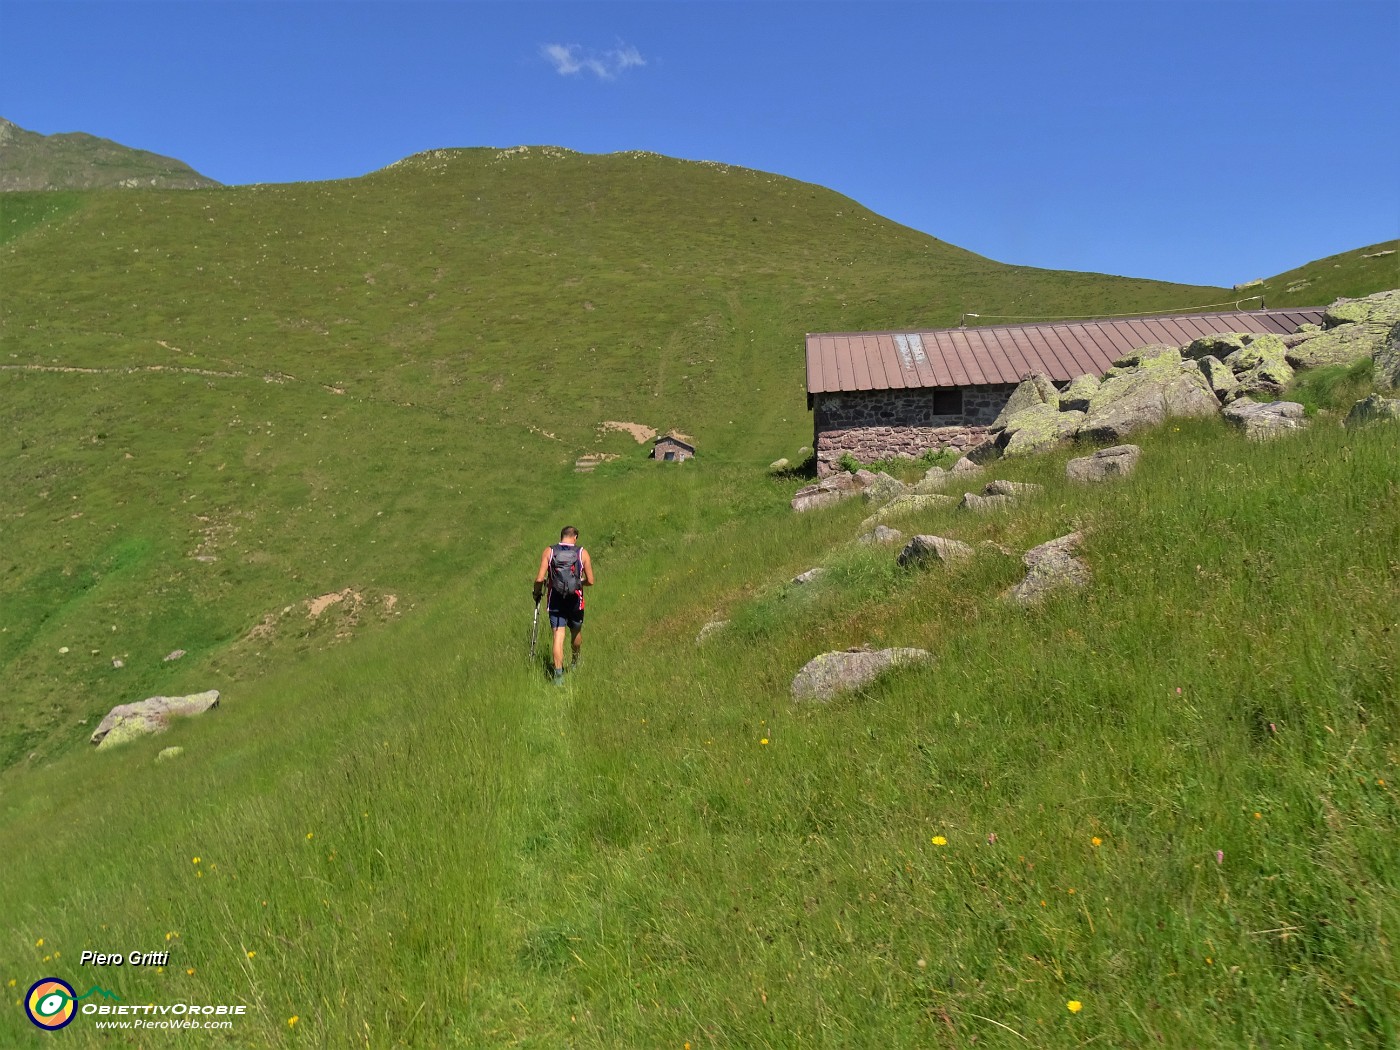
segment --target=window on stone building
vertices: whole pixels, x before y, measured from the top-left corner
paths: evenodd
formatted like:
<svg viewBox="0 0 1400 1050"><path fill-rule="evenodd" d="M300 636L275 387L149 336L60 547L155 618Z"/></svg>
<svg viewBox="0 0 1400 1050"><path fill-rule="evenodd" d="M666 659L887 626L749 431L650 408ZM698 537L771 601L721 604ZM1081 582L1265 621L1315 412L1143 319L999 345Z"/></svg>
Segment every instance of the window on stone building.
<svg viewBox="0 0 1400 1050"><path fill-rule="evenodd" d="M937 415L961 415L963 411L963 399L961 389L954 388L952 389L934 389L933 394L933 412Z"/></svg>

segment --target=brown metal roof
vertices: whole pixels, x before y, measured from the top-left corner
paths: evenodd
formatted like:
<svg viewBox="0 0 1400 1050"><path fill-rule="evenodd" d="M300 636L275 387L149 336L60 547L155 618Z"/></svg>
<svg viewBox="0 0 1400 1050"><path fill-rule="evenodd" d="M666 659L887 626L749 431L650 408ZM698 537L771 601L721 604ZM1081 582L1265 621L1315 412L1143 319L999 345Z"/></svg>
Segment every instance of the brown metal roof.
<svg viewBox="0 0 1400 1050"><path fill-rule="evenodd" d="M1035 371L1064 382L1086 373L1101 375L1125 352L1154 342L1181 346L1203 336L1233 332L1291 334L1303 323L1320 324L1323 307L1244 311L899 332L808 334L806 341L807 393L1015 383Z"/></svg>

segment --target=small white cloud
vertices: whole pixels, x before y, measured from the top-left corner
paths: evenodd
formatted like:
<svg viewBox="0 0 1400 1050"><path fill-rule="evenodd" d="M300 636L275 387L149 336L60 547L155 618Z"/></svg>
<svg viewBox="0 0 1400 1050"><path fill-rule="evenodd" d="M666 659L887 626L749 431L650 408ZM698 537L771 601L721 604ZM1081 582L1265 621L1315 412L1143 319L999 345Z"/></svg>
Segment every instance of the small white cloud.
<svg viewBox="0 0 1400 1050"><path fill-rule="evenodd" d="M569 76L587 72L591 73L601 80L613 80L624 70L647 65L646 61L635 47L619 43L617 47L600 53L585 50L581 45L552 43L541 46L540 53L555 69L560 75Z"/></svg>

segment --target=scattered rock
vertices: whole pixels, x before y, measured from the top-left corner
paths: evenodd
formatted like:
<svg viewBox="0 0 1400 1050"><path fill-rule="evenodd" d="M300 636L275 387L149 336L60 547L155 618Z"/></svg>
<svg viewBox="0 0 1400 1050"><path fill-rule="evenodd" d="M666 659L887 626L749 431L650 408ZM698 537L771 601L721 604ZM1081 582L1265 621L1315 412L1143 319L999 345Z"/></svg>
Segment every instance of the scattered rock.
<svg viewBox="0 0 1400 1050"><path fill-rule="evenodd" d="M794 585L803 586L813 583L828 571L824 567L818 566L804 572L794 577L791 581Z"/></svg>
<svg viewBox="0 0 1400 1050"><path fill-rule="evenodd" d="M1004 495L996 495L988 496L970 493L965 493L957 509L979 513L986 513L1006 509L1013 505L1015 501L1013 497Z"/></svg>
<svg viewBox="0 0 1400 1050"><path fill-rule="evenodd" d="M1269 438L1290 431L1307 427L1303 406L1298 403L1282 401L1262 403L1244 399L1233 402L1223 411L1224 419L1243 429L1247 437L1255 439Z"/></svg>
<svg viewBox="0 0 1400 1050"><path fill-rule="evenodd" d="M862 687L872 682L884 672L898 666L930 661L934 657L925 650L914 648L892 648L874 651L866 646L847 650L824 653L809 661L794 678L791 687L792 695L795 700L829 701L841 693Z"/></svg>
<svg viewBox="0 0 1400 1050"><path fill-rule="evenodd" d="M708 622L702 626L696 638L696 645L703 644L708 638L721 631L729 624L729 620L725 619L723 620L715 620Z"/></svg>
<svg viewBox="0 0 1400 1050"><path fill-rule="evenodd" d="M59 648L58 652L62 655L66 655L70 650L68 646L64 646Z"/></svg>
<svg viewBox="0 0 1400 1050"><path fill-rule="evenodd" d="M1400 389L1400 324L1392 328L1389 341L1375 352L1373 358L1374 375L1373 380L1375 386L1382 390Z"/></svg>
<svg viewBox="0 0 1400 1050"><path fill-rule="evenodd" d="M1322 332L1291 348L1288 354L1290 363L1297 367L1315 367L1338 364L1349 364L1368 356L1376 361L1376 383L1383 388L1395 385L1395 372L1400 360L1400 290L1390 290L1359 299L1338 299L1324 312ZM1382 359L1390 359L1388 368ZM1382 377L1391 375L1389 383Z"/></svg>
<svg viewBox="0 0 1400 1050"><path fill-rule="evenodd" d="M911 494L933 494L941 492L954 480L950 472L939 466L933 466L927 471L922 479L911 486L908 486L907 491Z"/></svg>
<svg viewBox="0 0 1400 1050"><path fill-rule="evenodd" d="M220 694L217 689L180 697L155 696L136 703L119 705L109 712L91 736L91 742L100 749L116 746L144 735L161 732L168 728L169 718L176 716L193 716L218 706Z"/></svg>
<svg viewBox="0 0 1400 1050"><path fill-rule="evenodd" d="M872 544L887 545L899 542L904 538L902 532L882 525L876 525L873 530L864 533L857 538L857 542L864 544Z"/></svg>
<svg viewBox="0 0 1400 1050"><path fill-rule="evenodd" d="M182 649L176 649L168 654L163 658L163 662L170 662L178 660L186 655L186 651Z"/></svg>
<svg viewBox="0 0 1400 1050"><path fill-rule="evenodd" d="M963 542L943 537L931 535L915 535L904 547L897 559L900 566L917 565L933 560L949 563L973 557L974 550L971 546Z"/></svg>
<svg viewBox="0 0 1400 1050"><path fill-rule="evenodd" d="M1207 357L1212 357L1221 360L1242 349L1247 343L1250 337L1241 333L1226 333L1205 336L1195 340L1182 352L1184 357L1197 360Z"/></svg>
<svg viewBox="0 0 1400 1050"><path fill-rule="evenodd" d="M1001 428L1014 416L1027 409L1046 404L1051 404L1058 407L1059 393L1050 379L1042 374L1033 373L1022 380L1013 392L992 425L993 429Z"/></svg>
<svg viewBox="0 0 1400 1050"><path fill-rule="evenodd" d="M1024 554L1022 559L1028 571L1025 578L1006 592L1005 597L1023 606L1036 605L1053 591L1068 588L1083 588L1092 577L1088 565L1074 554L1082 541L1082 534L1077 531L1032 548Z"/></svg>
<svg viewBox="0 0 1400 1050"><path fill-rule="evenodd" d="M787 470L790 466L789 460L785 458L780 458L769 465L769 470L773 472L779 472Z"/></svg>
<svg viewBox="0 0 1400 1050"><path fill-rule="evenodd" d="M1356 402L1349 412L1344 422L1346 426L1351 427L1379 421L1387 421L1400 420L1400 399L1387 399L1376 392L1364 399Z"/></svg>
<svg viewBox="0 0 1400 1050"><path fill-rule="evenodd" d="M157 762L168 761L179 757L184 754L184 748L179 746L173 746L161 750L158 754L156 760Z"/></svg>
<svg viewBox="0 0 1400 1050"><path fill-rule="evenodd" d="M1089 413L1077 433L1081 439L1118 444L1135 429L1159 424L1167 418L1216 415L1220 403L1193 361L1183 366L1179 353L1173 348L1156 347L1151 354L1143 357L1141 367L1111 377L1105 381L1091 399Z"/></svg>
<svg viewBox="0 0 1400 1050"><path fill-rule="evenodd" d="M801 489L794 495L791 504L794 511L801 512L830 505L859 494L876 479L876 474L866 470L860 470L854 473L839 472Z"/></svg>
<svg viewBox="0 0 1400 1050"><path fill-rule="evenodd" d="M1060 394L1058 403L1061 410L1087 413L1091 398L1100 386L1099 378L1091 374L1084 374L1074 379Z"/></svg>
<svg viewBox="0 0 1400 1050"><path fill-rule="evenodd" d="M115 670L124 667L124 661L119 658L112 658L112 666Z"/></svg>
<svg viewBox="0 0 1400 1050"><path fill-rule="evenodd" d="M989 496L1004 496L1013 497L1036 495L1043 491L1043 486L1034 483L999 480L990 481L984 488L983 494Z"/></svg>
<svg viewBox="0 0 1400 1050"><path fill-rule="evenodd" d="M949 507L958 503L955 496L935 494L905 494L897 497L862 522L861 529L870 529L881 522L894 517L914 512L920 512Z"/></svg>
<svg viewBox="0 0 1400 1050"><path fill-rule="evenodd" d="M1135 468L1142 450L1136 445L1127 444L1101 449L1089 456L1072 459L1066 464L1066 474L1070 480L1089 483L1096 483L1131 474Z"/></svg>
<svg viewBox="0 0 1400 1050"><path fill-rule="evenodd" d="M862 495L865 500L878 503L885 503L905 493L908 489L905 484L885 473L879 472L874 478L863 490Z"/></svg>
<svg viewBox="0 0 1400 1050"><path fill-rule="evenodd" d="M1333 328L1347 324L1361 324L1368 323L1391 324L1400 323L1400 289L1391 289L1358 299L1338 299L1328 307L1323 316L1323 328Z"/></svg>
<svg viewBox="0 0 1400 1050"><path fill-rule="evenodd" d="M970 459L963 457L953 464L949 472L954 477L966 475L974 475L982 472L984 467Z"/></svg>
<svg viewBox="0 0 1400 1050"><path fill-rule="evenodd" d="M1274 335L1261 335L1249 341L1247 345L1227 356L1222 362L1236 374L1238 386L1230 395L1231 400L1241 396L1259 394L1276 397L1293 381L1294 373L1286 358L1287 350L1280 338Z"/></svg>

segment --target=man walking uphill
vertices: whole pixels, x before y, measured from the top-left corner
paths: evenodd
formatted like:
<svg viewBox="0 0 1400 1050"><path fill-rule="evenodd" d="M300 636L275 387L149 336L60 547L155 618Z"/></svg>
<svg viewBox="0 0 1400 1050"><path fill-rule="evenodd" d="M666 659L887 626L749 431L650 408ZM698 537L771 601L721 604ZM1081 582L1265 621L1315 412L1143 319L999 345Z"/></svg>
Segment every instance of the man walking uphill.
<svg viewBox="0 0 1400 1050"><path fill-rule="evenodd" d="M567 526L561 531L560 542L543 551L533 591L534 600L538 603L547 587L549 620L553 635L553 677L556 684L562 682L564 673L563 652L565 629L571 633L572 659L571 666L578 666L585 602L582 588L595 583L589 553L578 544L578 531L572 526Z"/></svg>

